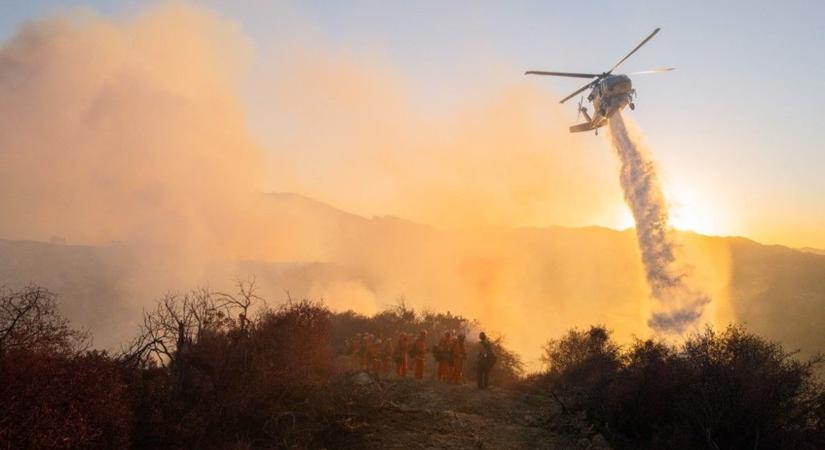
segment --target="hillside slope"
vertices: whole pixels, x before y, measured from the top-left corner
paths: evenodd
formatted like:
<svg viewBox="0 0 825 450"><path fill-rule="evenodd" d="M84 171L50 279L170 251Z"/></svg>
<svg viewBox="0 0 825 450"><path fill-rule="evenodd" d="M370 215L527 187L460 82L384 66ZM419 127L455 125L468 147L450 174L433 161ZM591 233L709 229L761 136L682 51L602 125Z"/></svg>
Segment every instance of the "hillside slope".
<svg viewBox="0 0 825 450"><path fill-rule="evenodd" d="M481 392L468 384L457 386L428 381L418 382L411 380L387 380L372 382L363 374L365 388L374 390L385 399L379 413L356 418L352 426L358 430L356 442L342 442L342 448L420 449L565 449L576 448L598 450L611 448L603 438L592 431L582 422L580 428L566 427L564 431L553 431L553 424L565 422L559 419L559 408L549 397L494 387Z"/></svg>

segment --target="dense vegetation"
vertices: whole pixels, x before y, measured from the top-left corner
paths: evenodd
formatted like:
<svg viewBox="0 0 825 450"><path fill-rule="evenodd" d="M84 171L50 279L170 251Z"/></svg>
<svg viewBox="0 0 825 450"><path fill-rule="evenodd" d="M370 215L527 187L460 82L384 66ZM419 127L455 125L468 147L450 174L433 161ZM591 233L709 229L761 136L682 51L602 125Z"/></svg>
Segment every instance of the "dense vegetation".
<svg viewBox="0 0 825 450"><path fill-rule="evenodd" d="M391 337L402 331L426 330L435 337L449 330L471 331L475 325L458 315L428 313L418 314L402 305L370 318L351 312L334 314L319 302L291 300L277 308L267 307L250 286L240 284L238 293L231 295L201 290L161 297L153 309L145 312L138 336L125 350L115 355L88 349L86 334L71 329L57 311L55 294L35 287L16 292L5 291L0 298L0 405L5 413L0 419L0 448L192 448L327 447L354 433L348 422L359 414L370 414L371 398L359 398L358 387L351 384L338 361L347 359L344 341L356 333L367 331ZM515 382L522 374L521 362L498 341L494 344L502 358L492 376L499 383ZM477 343L468 343L470 358L477 352Z"/></svg>
<svg viewBox="0 0 825 450"><path fill-rule="evenodd" d="M72 331L56 312L54 294L34 287L21 292L7 292L2 298L0 322L0 400L6 413L0 421L0 448L158 448L229 447L307 445L326 439L336 428L326 420L340 400L331 389L330 311L312 302L290 303L276 309L262 309L252 320L245 317L255 298L252 292L244 289L239 296L197 291L181 295L169 295L160 300L154 310L145 313L140 335L127 350L115 355L87 350L82 334Z"/></svg>
<svg viewBox="0 0 825 450"><path fill-rule="evenodd" d="M605 327L596 326L586 330L571 330L561 339L549 341L545 349L546 373L533 377L531 387L551 393L567 413L584 412L618 448L721 449L825 449L825 390L814 372L823 360L819 356L806 361L799 361L777 344L765 340L737 326L731 326L720 333L709 328L702 333L691 336L679 346L651 340L638 340L624 349L612 341Z"/></svg>
<svg viewBox="0 0 825 450"><path fill-rule="evenodd" d="M449 329L474 337L480 325L451 313L416 312L402 303L370 318L353 312L333 313L319 302L291 300L276 308L266 306L249 285L241 285L234 295L201 290L164 296L144 314L136 339L118 354L90 350L86 334L73 330L58 312L55 294L35 287L0 294L0 448L331 448L358 441L358 418L380 413L381 402L347 377L346 339L363 331L386 337L426 330L433 341ZM520 387L553 397L563 411L555 422L584 415L617 448L825 448L825 391L814 375L819 358L801 362L778 346L734 326L720 333L709 329L678 346L640 340L624 348L612 341L606 328L594 327L586 331L574 330L546 346L547 371L525 377L518 357L496 341L499 358L493 376L493 385ZM469 372L479 344L468 339Z"/></svg>

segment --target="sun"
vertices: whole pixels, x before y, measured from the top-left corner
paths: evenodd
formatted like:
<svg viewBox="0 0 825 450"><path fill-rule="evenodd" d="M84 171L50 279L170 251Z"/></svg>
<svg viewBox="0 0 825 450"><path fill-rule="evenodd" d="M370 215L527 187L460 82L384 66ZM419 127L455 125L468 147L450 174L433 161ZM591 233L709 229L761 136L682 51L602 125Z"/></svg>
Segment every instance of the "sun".
<svg viewBox="0 0 825 450"><path fill-rule="evenodd" d="M675 185L668 188L668 199L670 211L669 223L674 228L685 231L690 231L707 235L726 235L727 229L724 225L724 218L715 207L712 197L701 189L694 187L688 188L683 186Z"/></svg>
<svg viewBox="0 0 825 450"><path fill-rule="evenodd" d="M618 220L617 227L620 230L626 230L635 227L635 220L631 211L626 205L622 205L624 206L621 212Z"/></svg>
<svg viewBox="0 0 825 450"><path fill-rule="evenodd" d="M695 187L689 188L681 186L670 186L667 192L669 215L669 226L682 231L690 231L706 235L729 235L730 229L725 225L726 217L720 213L713 201L712 196ZM621 211L617 212L614 220L615 228L623 230L635 227L634 217L627 205L623 203Z"/></svg>

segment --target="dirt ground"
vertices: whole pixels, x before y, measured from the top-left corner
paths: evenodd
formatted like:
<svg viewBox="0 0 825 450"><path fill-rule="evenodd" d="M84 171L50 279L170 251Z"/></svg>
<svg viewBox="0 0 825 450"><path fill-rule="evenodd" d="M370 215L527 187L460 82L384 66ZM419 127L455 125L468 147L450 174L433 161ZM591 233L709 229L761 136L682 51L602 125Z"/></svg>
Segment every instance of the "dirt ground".
<svg viewBox="0 0 825 450"><path fill-rule="evenodd" d="M561 430L552 423L560 418L557 404L548 397L495 387L482 391L469 384L451 385L428 380L419 382L411 379L373 381L364 373L354 375L354 380L365 389L373 390L382 400L378 413L365 418L354 418L351 427L358 428L359 442L341 443L341 448L416 449L603 449L610 448L600 435L589 435L577 430Z"/></svg>

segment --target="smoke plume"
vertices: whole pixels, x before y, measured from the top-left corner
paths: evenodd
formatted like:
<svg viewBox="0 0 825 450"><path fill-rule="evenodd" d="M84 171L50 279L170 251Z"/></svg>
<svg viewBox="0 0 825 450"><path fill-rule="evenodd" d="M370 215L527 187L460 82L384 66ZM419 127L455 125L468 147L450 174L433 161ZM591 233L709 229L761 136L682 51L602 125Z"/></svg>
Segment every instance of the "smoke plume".
<svg viewBox="0 0 825 450"><path fill-rule="evenodd" d="M619 112L610 119L610 139L621 160L620 182L624 192L625 199L633 214L636 226L637 239L647 280L653 297L660 302L661 311L655 312L648 322L649 326L659 332L681 333L701 317L704 305L711 301L708 296L699 292L695 292L686 285L683 274L677 264L674 244L668 233L668 209L652 162L646 158L641 148L640 139L632 139Z"/></svg>
<svg viewBox="0 0 825 450"><path fill-rule="evenodd" d="M61 236L74 244L107 244L113 241L132 245L143 254L172 253L191 260L207 256L232 257L242 248L255 248L243 239L252 220L242 224L238 217L249 217L251 195L259 191L263 154L246 133L243 112L230 87L250 50L242 35L208 11L171 6L151 11L128 22L111 21L85 11L22 25L16 35L0 49L0 236L44 240L51 235Z"/></svg>

